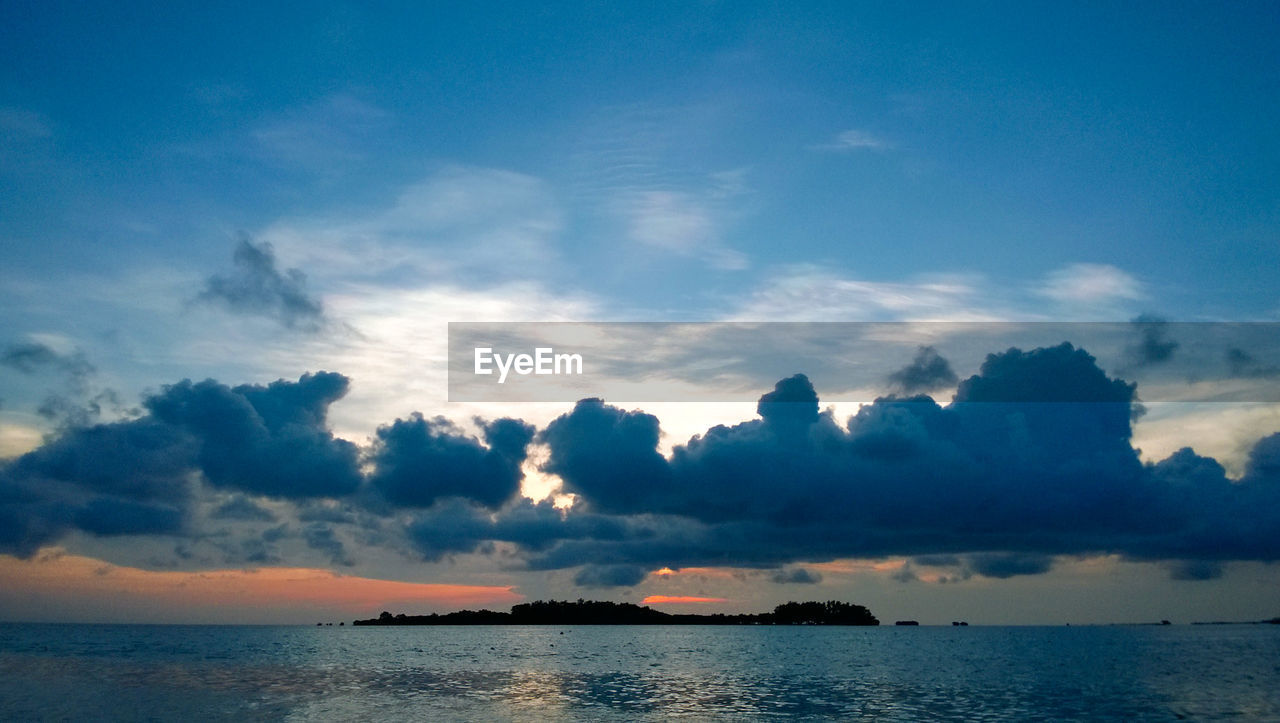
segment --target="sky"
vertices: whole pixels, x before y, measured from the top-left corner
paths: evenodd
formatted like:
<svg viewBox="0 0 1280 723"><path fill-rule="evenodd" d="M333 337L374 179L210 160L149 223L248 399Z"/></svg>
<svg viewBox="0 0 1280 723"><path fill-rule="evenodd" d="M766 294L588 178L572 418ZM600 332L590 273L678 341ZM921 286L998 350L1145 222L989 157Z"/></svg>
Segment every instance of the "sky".
<svg viewBox="0 0 1280 723"><path fill-rule="evenodd" d="M882 4L715 2L628 4L303 4L8 3L0 11L0 620L295 623L509 605L549 597L645 601L666 610L762 611L787 600L838 599L866 605L883 620L1017 624L1260 619L1280 614L1280 418L1275 349L1188 332L1247 321L1266 343L1280 320L1280 42L1280 12L1273 3ZM449 400L449 322L600 322L901 322L902 337L857 354L858 378L841 376L836 342L798 349L768 334L730 347L761 361L717 402L722 378L681 377L689 391L639 399ZM955 322L1065 322L1053 338L1022 340L953 331ZM1082 322L1107 322L1131 337L1105 345Z"/></svg>

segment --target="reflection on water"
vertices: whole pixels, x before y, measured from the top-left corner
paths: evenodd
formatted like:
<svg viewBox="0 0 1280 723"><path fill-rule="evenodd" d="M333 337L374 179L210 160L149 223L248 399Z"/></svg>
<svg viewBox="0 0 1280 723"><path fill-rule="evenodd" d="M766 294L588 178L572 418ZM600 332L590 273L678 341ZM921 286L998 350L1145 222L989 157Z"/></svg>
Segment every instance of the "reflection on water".
<svg viewBox="0 0 1280 723"><path fill-rule="evenodd" d="M0 718L236 718L514 719L518 718L657 719L676 715L732 718L781 716L883 719L1145 719L1280 718L1280 628L1274 626L1038 628L544 627L320 628L0 625Z"/></svg>

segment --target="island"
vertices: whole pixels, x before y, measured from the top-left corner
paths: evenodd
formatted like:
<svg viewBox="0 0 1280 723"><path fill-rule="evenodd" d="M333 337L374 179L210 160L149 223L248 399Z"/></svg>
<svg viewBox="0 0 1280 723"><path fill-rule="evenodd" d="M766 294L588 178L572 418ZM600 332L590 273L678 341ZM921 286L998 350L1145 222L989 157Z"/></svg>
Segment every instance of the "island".
<svg viewBox="0 0 1280 723"><path fill-rule="evenodd" d="M752 614L715 614L669 613L636 604L580 600L576 602L549 600L514 605L509 612L464 610L443 614L417 615L393 614L385 611L376 618L353 621L356 626L436 625L843 625L872 626L879 625L879 620L864 606L836 601L818 602L790 602L779 605L771 612Z"/></svg>

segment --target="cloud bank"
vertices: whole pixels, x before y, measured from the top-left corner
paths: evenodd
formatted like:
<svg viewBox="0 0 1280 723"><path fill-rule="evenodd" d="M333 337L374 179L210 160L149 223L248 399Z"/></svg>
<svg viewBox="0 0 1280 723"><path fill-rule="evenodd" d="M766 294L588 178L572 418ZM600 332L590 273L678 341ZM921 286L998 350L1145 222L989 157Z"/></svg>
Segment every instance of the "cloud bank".
<svg viewBox="0 0 1280 723"><path fill-rule="evenodd" d="M335 437L327 426L327 411L348 389L347 377L327 371L262 386L180 381L144 399L139 417L71 429L0 468L0 551L25 557L73 531L96 536L136 535L174 541L206 535L210 519L236 528L224 545L269 558L272 543L290 536L339 565L355 564L344 539L437 560L464 553L500 555L505 565L532 570L575 569L579 587L634 586L653 570L724 566L771 570L766 579L779 584L814 584L822 578L802 565L843 558L912 557L923 565L954 568L953 579L975 574L995 578L1045 573L1059 556L1108 554L1165 564L1175 579L1211 579L1228 560L1280 560L1280 433L1257 441L1240 480L1230 480L1219 462L1185 448L1156 463L1143 463L1131 441L1133 420L1140 411L1136 385L1107 376L1085 350L1066 344L991 354L945 406L924 394L882 397L845 421L822 409L817 391L802 373L782 380L760 397L755 420L713 427L661 455L661 423L654 415L587 398L540 430L518 419L474 420L475 436L451 420L413 415L380 427L365 448ZM568 509L519 494L532 444L546 446L540 471L558 477L573 503ZM948 362L926 347L893 381L905 390L955 379ZM279 505L292 505L300 525L278 524Z"/></svg>

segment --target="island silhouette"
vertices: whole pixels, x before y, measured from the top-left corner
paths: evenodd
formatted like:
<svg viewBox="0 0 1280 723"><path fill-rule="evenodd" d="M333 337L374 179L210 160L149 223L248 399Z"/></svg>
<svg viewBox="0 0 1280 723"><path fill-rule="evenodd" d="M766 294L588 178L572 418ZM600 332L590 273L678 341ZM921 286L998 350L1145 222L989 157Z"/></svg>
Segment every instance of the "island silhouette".
<svg viewBox="0 0 1280 723"><path fill-rule="evenodd" d="M722 614L669 613L641 605L579 599L575 602L550 600L516 604L508 612L463 610L444 614L416 615L394 614L384 611L376 618L352 621L355 626L398 625L843 625L876 626L880 622L865 606L837 601L817 602L789 602L776 606L773 611L753 614Z"/></svg>

